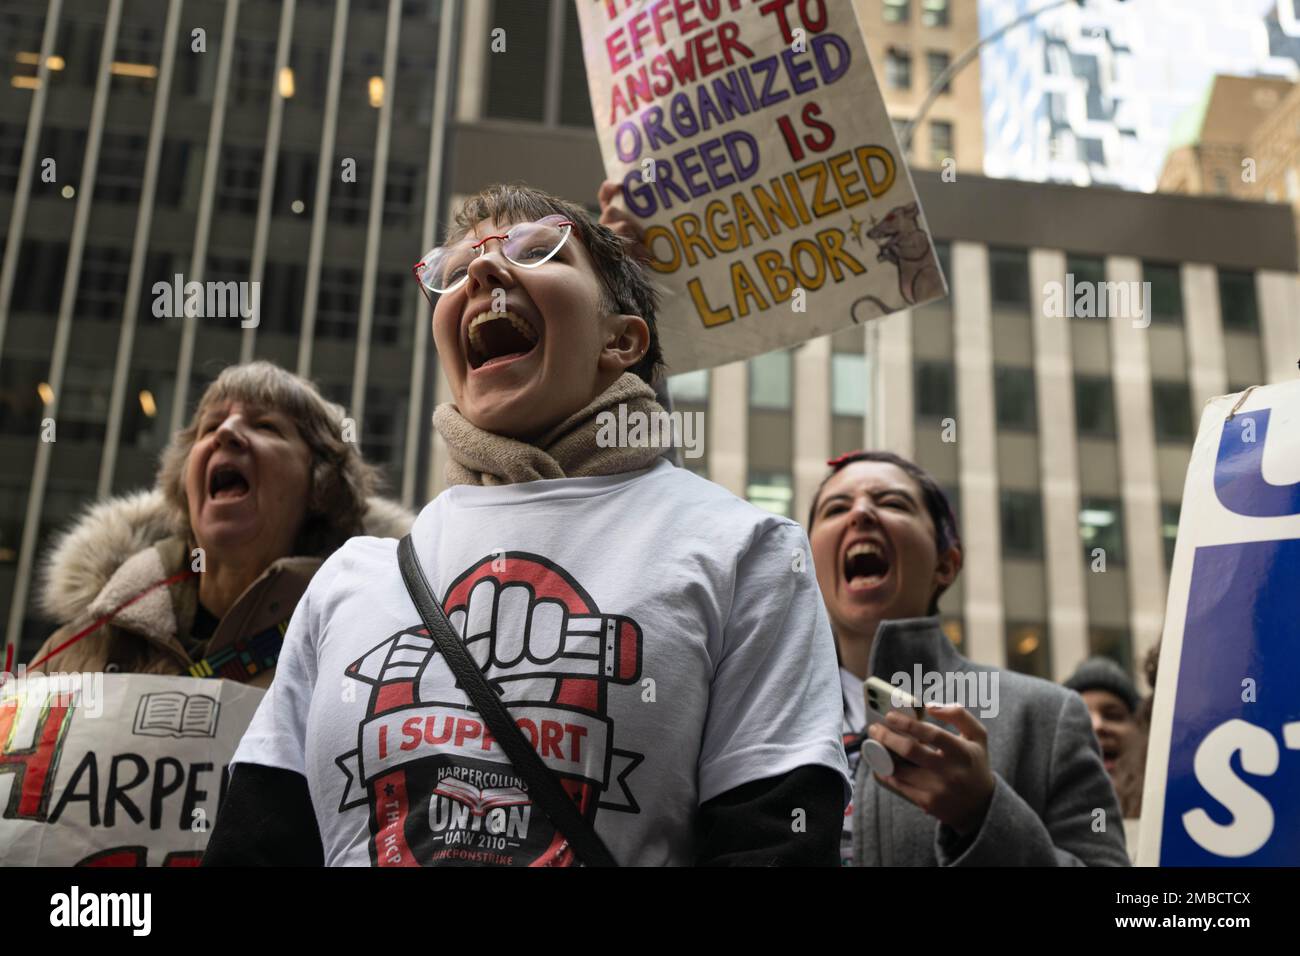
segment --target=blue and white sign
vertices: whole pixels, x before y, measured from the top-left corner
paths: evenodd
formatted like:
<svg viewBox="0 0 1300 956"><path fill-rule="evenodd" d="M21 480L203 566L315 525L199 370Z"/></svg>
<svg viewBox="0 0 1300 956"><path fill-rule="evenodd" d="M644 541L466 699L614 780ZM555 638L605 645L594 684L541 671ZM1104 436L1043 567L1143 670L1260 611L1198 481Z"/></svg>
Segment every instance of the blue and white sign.
<svg viewBox="0 0 1300 956"><path fill-rule="evenodd" d="M1139 864L1167 866L1300 866L1300 385L1299 381L1253 389L1234 411L1241 395L1225 396L1207 403L1188 469L1161 652L1144 793Z"/></svg>

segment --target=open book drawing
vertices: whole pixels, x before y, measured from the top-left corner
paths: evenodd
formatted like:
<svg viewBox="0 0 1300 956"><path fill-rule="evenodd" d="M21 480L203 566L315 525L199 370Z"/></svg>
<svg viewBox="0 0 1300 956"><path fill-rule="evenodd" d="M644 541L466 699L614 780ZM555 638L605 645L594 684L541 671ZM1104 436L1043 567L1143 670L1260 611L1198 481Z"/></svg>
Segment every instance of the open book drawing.
<svg viewBox="0 0 1300 956"><path fill-rule="evenodd" d="M434 793L453 799L469 807L474 816L481 816L490 810L500 807L527 805L530 801L526 793L517 787L501 787L480 789L462 780L447 776L442 779L434 789Z"/></svg>
<svg viewBox="0 0 1300 956"><path fill-rule="evenodd" d="M215 698L202 695L187 695L178 691L147 694L141 696L137 710L133 731L135 735L186 737L215 737L219 710L219 705Z"/></svg>

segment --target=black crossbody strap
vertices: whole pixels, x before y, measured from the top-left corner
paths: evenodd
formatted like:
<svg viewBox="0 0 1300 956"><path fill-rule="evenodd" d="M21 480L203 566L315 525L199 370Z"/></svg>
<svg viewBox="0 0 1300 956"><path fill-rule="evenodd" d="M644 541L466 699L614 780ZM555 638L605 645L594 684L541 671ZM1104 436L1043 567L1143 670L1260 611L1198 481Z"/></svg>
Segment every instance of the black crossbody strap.
<svg viewBox="0 0 1300 956"><path fill-rule="evenodd" d="M546 765L511 717L508 708L490 685L453 628L434 596L415 553L409 533L400 540L398 550L399 564L405 585L425 627L455 676L517 772L527 783L530 798L565 837L583 863L590 866L618 866L610 852L564 789L558 776Z"/></svg>

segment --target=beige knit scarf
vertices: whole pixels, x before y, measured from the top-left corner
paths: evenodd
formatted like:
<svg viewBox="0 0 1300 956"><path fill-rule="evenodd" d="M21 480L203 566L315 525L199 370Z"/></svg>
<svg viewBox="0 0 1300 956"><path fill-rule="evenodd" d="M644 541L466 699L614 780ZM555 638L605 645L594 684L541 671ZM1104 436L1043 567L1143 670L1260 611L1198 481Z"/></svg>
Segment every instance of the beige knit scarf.
<svg viewBox="0 0 1300 956"><path fill-rule="evenodd" d="M633 373L625 373L592 402L531 443L482 430L465 419L453 403L438 405L432 422L447 444L450 456L445 472L448 485L501 485L547 479L611 475L650 467L664 450L658 447L602 447L597 444L598 416L602 411L618 415L618 407L626 404L628 413L641 412L648 416L663 413L652 389Z"/></svg>

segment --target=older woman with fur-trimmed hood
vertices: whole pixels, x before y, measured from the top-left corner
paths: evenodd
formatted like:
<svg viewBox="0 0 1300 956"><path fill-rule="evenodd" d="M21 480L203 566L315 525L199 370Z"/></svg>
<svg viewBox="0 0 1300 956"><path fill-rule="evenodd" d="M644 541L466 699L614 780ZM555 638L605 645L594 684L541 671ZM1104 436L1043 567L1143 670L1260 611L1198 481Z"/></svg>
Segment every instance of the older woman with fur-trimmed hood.
<svg viewBox="0 0 1300 956"><path fill-rule="evenodd" d="M269 684L285 626L311 578L326 557L352 535L399 536L408 530L413 516L396 503L373 496L377 472L343 436L344 410L324 399L310 382L264 361L226 368L205 392L188 427L178 433L163 453L155 489L94 504L56 543L45 563L40 607L61 626L40 648L28 669L52 671L110 671L231 678L262 687Z"/></svg>

